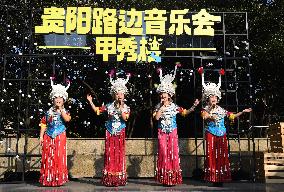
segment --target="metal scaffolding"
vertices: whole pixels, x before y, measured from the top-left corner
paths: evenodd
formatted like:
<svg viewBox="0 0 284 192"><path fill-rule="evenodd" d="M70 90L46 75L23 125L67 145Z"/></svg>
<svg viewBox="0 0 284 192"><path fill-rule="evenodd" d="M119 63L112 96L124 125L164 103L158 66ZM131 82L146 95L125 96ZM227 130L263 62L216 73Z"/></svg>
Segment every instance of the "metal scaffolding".
<svg viewBox="0 0 284 192"><path fill-rule="evenodd" d="M31 156L27 150L28 137L38 137L39 130L38 126L42 112L47 107L49 90L49 75L58 74L63 79L67 76L77 77L74 82L84 75L89 77L83 81L92 81L91 77L99 74L104 75L105 71L110 69L112 64L119 68L122 64L111 60L109 64L102 64L101 58L92 54L93 50L42 50L37 48L38 43L44 44L44 38L34 35L34 23L40 23L40 11L34 9L26 10L9 8L1 11L0 25L2 26L1 39L3 43L1 53L1 72L0 117L1 144L5 146L5 153L0 154L0 156L8 158L10 168L18 171L17 165L21 164L21 173L26 173L25 166L26 162ZM173 68L173 63L179 61L184 65L178 70L177 81L177 92L176 101L189 107L194 98L201 98L201 77L196 73L196 69L203 66L206 74L205 81L217 81L218 70L223 67L226 72L222 80L222 97L221 106L230 111L237 112L251 105L252 94L251 87L251 69L249 47L249 39L248 14L244 12L216 12L211 14L222 16L222 22L216 25L215 36L209 39L198 37L175 37L168 35L164 36L165 46L184 47L194 46L199 47L216 47L217 52L191 51L164 51L161 63L150 66L149 78L145 84L138 86L139 82L133 82L132 88L141 91L144 88L152 91L155 80L155 71L158 66L164 67L168 70ZM186 120L181 126L181 131L188 137L194 137L197 145L197 138L202 137L203 131L201 117L196 111L194 117ZM251 118L248 122L238 120L235 126L229 129L229 138L238 140L240 145L240 137L246 137L252 125ZM128 67L138 73L141 68L147 72L150 65L134 64L123 65L123 69ZM71 95L85 95L84 88L75 83L70 90ZM156 99L147 91L147 110L151 111L152 105ZM240 160L239 168L241 168L242 157L240 150L235 154ZM191 133L186 132L187 126L194 126ZM190 102L185 102L184 94L190 98ZM21 174L21 180L25 182L25 174ZM19 144L19 138L24 138L24 143ZM77 114L81 113L82 109L76 109ZM16 143L12 144L12 138L16 138ZM106 88L96 90L104 92ZM16 17L16 15L24 15L24 17ZM196 162L196 170L200 168ZM96 72L90 74L90 69ZM145 137L149 135L142 135L139 137ZM196 149L196 161L198 160ZM154 136L153 130L150 135ZM144 93L140 91L137 95Z"/></svg>

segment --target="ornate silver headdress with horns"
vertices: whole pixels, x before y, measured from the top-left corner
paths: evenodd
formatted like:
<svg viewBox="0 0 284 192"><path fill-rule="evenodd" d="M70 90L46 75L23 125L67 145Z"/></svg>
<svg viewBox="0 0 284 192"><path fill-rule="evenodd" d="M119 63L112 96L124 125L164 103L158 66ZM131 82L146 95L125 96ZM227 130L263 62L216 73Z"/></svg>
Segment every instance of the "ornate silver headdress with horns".
<svg viewBox="0 0 284 192"><path fill-rule="evenodd" d="M176 72L178 65L175 66L174 74L168 74L164 76L163 77L162 70L163 69L160 69L159 74L160 79L160 83L157 88L157 93L168 93L171 97L175 94L175 90L176 86L172 83L174 81L176 74Z"/></svg>
<svg viewBox="0 0 284 192"><path fill-rule="evenodd" d="M68 95L67 91L70 86L70 81L68 81L68 85L66 87L60 84L58 84L54 85L53 78L54 77L50 77L51 82L52 90L50 94L50 99L52 99L56 97L61 97L66 101L68 99Z"/></svg>
<svg viewBox="0 0 284 192"><path fill-rule="evenodd" d="M111 75L110 76L110 84L111 82L110 92L112 95L118 92L122 92L123 94L127 94L128 92L128 88L127 90L126 84L128 83L130 76L130 74L127 74L127 78L118 78L115 80L114 81Z"/></svg>
<svg viewBox="0 0 284 192"><path fill-rule="evenodd" d="M223 75L224 71L223 69L220 70L219 75L219 80L218 84L210 82L206 83L204 81L204 75L203 68L199 68L199 70L197 70L201 73L202 79L203 95L203 100L209 99L208 98L212 95L214 95L218 97L220 101L221 97L221 93L220 89L221 85L221 75Z"/></svg>

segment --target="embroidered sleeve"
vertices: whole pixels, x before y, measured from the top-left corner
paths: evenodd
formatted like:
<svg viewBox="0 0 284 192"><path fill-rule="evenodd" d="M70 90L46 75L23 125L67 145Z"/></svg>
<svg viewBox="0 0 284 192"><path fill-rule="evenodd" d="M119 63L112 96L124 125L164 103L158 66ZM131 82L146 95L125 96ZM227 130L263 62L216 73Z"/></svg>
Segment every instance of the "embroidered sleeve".
<svg viewBox="0 0 284 192"><path fill-rule="evenodd" d="M201 116L204 120L204 118L208 112L204 109L202 109L201 112Z"/></svg>
<svg viewBox="0 0 284 192"><path fill-rule="evenodd" d="M97 115L99 115L107 111L107 107L104 105L100 106L102 107L95 107L95 111Z"/></svg>
<svg viewBox="0 0 284 192"><path fill-rule="evenodd" d="M178 107L177 110L178 114L179 112L184 118L186 116L186 112L187 110L181 107Z"/></svg>
<svg viewBox="0 0 284 192"><path fill-rule="evenodd" d="M234 121L235 117L235 114L232 112L228 112L227 110L227 117L228 117L230 121Z"/></svg>
<svg viewBox="0 0 284 192"><path fill-rule="evenodd" d="M46 128L47 126L46 117L45 116L43 117L42 118L40 122L40 127L42 128Z"/></svg>

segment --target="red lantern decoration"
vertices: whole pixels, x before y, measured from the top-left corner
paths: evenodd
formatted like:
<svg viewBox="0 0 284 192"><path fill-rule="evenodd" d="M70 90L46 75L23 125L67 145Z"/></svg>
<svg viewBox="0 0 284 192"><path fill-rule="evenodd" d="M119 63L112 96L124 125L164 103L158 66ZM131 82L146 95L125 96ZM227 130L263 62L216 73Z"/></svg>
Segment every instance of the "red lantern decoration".
<svg viewBox="0 0 284 192"><path fill-rule="evenodd" d="M219 73L221 74L219 75L224 75L225 74L225 70L224 69L220 69Z"/></svg>
<svg viewBox="0 0 284 192"><path fill-rule="evenodd" d="M198 72L199 74L203 74L203 67L199 67L198 70Z"/></svg>

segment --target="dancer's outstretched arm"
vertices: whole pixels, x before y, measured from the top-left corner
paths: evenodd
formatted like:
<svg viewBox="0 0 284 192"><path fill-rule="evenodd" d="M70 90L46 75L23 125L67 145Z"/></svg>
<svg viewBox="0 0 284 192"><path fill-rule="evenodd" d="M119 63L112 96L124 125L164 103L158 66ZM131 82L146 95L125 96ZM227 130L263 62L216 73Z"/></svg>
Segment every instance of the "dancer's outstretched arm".
<svg viewBox="0 0 284 192"><path fill-rule="evenodd" d="M246 108L248 109L245 109L242 111L235 114L229 114L229 118L233 120L233 119L238 117L245 113L248 113L252 111L252 109L250 108Z"/></svg>
<svg viewBox="0 0 284 192"><path fill-rule="evenodd" d="M94 112L98 111L97 110L96 106L95 105L92 100L94 99L92 97L89 93L87 96L87 100L88 100Z"/></svg>
<svg viewBox="0 0 284 192"><path fill-rule="evenodd" d="M200 101L199 101L197 98L194 102L193 106L187 110L183 111L182 114L184 116L188 115L189 114L194 111L196 106L198 105Z"/></svg>

